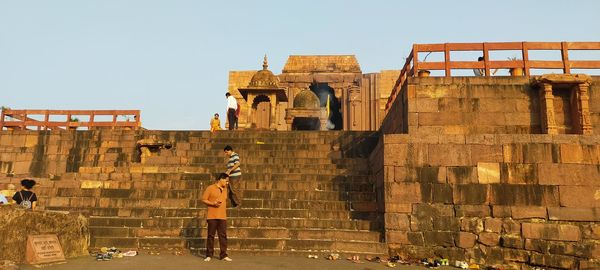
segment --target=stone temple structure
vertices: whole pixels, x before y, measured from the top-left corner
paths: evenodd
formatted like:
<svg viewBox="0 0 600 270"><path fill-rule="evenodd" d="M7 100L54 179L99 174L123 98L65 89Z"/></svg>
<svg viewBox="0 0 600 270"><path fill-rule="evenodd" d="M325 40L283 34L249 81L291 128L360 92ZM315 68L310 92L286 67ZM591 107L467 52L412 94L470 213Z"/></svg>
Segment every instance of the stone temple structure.
<svg viewBox="0 0 600 270"><path fill-rule="evenodd" d="M569 60L571 50L600 50L600 42L510 42L500 43L416 44L399 71L363 74L354 56L290 56L280 75L269 72L266 58L260 71L230 71L229 90L242 103L241 131L167 131L136 129L138 122L117 122L119 112L103 112L113 114L113 122L61 122L43 121L52 130L25 130L38 123L24 111L3 111L0 123L0 190L28 176L38 180L39 209L66 211L84 216L91 250L106 246L143 250L174 249L203 254L206 236L205 207L200 200L201 191L214 181L214 174L224 171L223 147L230 144L242 157L243 183L243 205L228 210L230 254L295 255L341 253L345 255L375 256L398 255L404 259L445 258L504 269L527 270L537 267L548 269L600 269L600 77L587 75L582 71L600 71L599 60ZM560 50L561 61L529 60L530 50ZM457 51L477 51L486 57L484 61L457 61L450 56ZM522 59L508 61L489 58L490 52L498 50L518 50ZM443 61L419 61L425 52L443 53ZM456 70L476 70L485 76L455 76ZM493 69L510 69L510 76L490 76ZM552 69L553 73L531 74L538 69ZM69 246L82 248L78 239ZM71 111L53 112L72 115ZM96 125L100 128L79 130Z"/></svg>
<svg viewBox="0 0 600 270"><path fill-rule="evenodd" d="M266 55L262 70L238 71L230 71L228 91L234 95L242 106L239 124L241 129L277 130L334 130L373 131L378 129L385 113L384 107L393 85L399 75L399 71L392 70L363 74L355 55L290 55L281 73L277 76L269 70Z"/></svg>

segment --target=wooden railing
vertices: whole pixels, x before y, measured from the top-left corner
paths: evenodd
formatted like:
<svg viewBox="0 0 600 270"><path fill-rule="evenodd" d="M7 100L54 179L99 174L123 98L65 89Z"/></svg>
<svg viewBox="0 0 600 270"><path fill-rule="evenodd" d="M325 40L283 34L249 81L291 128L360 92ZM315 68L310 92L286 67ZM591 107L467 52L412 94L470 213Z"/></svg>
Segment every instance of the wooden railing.
<svg viewBox="0 0 600 270"><path fill-rule="evenodd" d="M137 129L141 128L140 110L21 110L3 109L0 116L0 130L7 129L15 129L24 130L28 129L45 130L73 130L78 128L97 129ZM55 120L50 118L64 118L64 120ZM85 118L90 120L83 121L77 117ZM98 120L98 116L109 119ZM125 119L118 119L122 117Z"/></svg>
<svg viewBox="0 0 600 270"><path fill-rule="evenodd" d="M405 63L388 99L386 106L386 113L399 94L401 88L408 77L412 77L420 71L443 70L446 77L450 77L453 69L480 69L485 76L490 76L490 70L495 69L522 69L524 76L531 76L531 69L561 69L564 74L570 74L572 69L600 69L600 60L569 60L569 50L600 50L600 42L503 42L501 43L455 43L433 44L414 44L412 50ZM561 55L561 61L541 60L529 60L529 51L534 51L539 50L560 51ZM459 51L479 51L485 60L478 62L476 58L472 61L451 61L450 56L451 52L457 52ZM521 59L513 60L490 60L489 51L508 51L520 51L520 55ZM433 52L444 52L444 61L430 62L421 62L418 57L420 53L430 53Z"/></svg>

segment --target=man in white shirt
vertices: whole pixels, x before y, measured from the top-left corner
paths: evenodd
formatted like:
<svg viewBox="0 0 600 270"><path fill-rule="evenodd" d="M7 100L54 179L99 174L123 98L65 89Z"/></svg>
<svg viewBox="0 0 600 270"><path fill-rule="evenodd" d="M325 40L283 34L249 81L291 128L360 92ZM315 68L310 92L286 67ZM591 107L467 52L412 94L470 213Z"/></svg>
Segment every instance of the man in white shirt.
<svg viewBox="0 0 600 270"><path fill-rule="evenodd" d="M227 103L227 117L229 130L233 130L235 126L236 118L237 102L235 98L230 93L226 93Z"/></svg>

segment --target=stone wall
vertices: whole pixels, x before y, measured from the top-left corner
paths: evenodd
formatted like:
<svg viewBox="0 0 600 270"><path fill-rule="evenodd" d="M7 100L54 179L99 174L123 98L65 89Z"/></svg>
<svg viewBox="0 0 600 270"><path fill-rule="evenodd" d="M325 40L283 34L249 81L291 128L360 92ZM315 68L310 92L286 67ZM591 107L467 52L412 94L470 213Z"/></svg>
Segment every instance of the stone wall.
<svg viewBox="0 0 600 270"><path fill-rule="evenodd" d="M3 247L0 251L0 260L8 260L24 264L27 239L27 235L56 234L61 244L65 257L68 258L88 255L89 238L88 223L86 218L80 215L41 211L26 211L7 206L0 206L0 246Z"/></svg>
<svg viewBox="0 0 600 270"><path fill-rule="evenodd" d="M415 136L400 134L384 136L378 150L374 151L371 160L375 170L385 209L386 239L391 251L407 256L418 257L436 256L468 260L486 265L503 264L515 266L526 264L566 269L592 269L600 266L600 192L600 136L562 135L441 135Z"/></svg>
<svg viewBox="0 0 600 270"><path fill-rule="evenodd" d="M386 133L397 133L401 132L396 126L402 112L408 113L402 124L408 126L404 133L419 134L541 134L541 122L539 90L533 86L530 80L525 77L433 77L419 78L409 78L400 95L405 97L405 101L396 100L390 112L384 120L382 130ZM591 121L595 132L600 131L600 102L594 102L600 99L600 91L596 90L600 77L593 77L593 82L589 89L590 101L589 99ZM398 104L403 104L404 110L397 109Z"/></svg>

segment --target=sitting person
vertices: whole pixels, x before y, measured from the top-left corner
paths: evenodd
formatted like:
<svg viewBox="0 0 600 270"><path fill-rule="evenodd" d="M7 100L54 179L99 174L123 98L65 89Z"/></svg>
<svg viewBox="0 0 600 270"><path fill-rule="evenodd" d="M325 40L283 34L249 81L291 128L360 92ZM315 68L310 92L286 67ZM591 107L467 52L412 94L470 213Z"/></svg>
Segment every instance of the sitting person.
<svg viewBox="0 0 600 270"><path fill-rule="evenodd" d="M476 77L477 76L485 76L485 69L475 68L473 71ZM479 56L478 61L480 61L480 62L485 60L485 58L484 57L480 57ZM491 75L495 75L497 73L498 69L495 69L492 73Z"/></svg>
<svg viewBox="0 0 600 270"><path fill-rule="evenodd" d="M0 198L3 196L6 201L4 204L10 204L15 203L11 200L10 199L15 192L15 185L13 184L8 184L7 189L3 190L0 190Z"/></svg>
<svg viewBox="0 0 600 270"><path fill-rule="evenodd" d="M217 113L215 113L214 118L211 119L210 124L210 131L212 132L220 130L222 130L220 124L219 114Z"/></svg>
<svg viewBox="0 0 600 270"><path fill-rule="evenodd" d="M22 190L16 192L12 198L17 204L23 208L28 209L35 210L37 202L37 197L35 193L31 189L36 185L36 181L29 179L21 179Z"/></svg>

